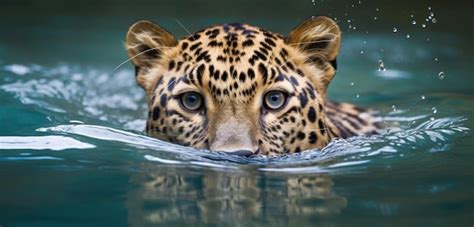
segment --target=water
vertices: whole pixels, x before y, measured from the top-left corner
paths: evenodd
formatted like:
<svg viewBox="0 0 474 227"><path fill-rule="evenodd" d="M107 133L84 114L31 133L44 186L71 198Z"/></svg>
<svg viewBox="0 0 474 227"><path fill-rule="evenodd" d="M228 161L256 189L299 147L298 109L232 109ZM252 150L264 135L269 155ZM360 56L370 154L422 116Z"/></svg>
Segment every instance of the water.
<svg viewBox="0 0 474 227"><path fill-rule="evenodd" d="M0 22L5 29L0 37L0 185L0 226L105 226L146 226L151 225L174 226L192 225L275 226L323 226L374 225L469 226L473 224L474 154L473 120L472 31L464 31L470 26L458 26L449 16L449 8L444 11L441 3L397 3L406 13L403 19L390 13L393 6L368 1L339 3L320 1L294 3L295 12L280 7L286 1L276 2L274 11L260 13L238 6L228 15L214 9L225 5L217 4L206 10L217 15L210 18L196 12L186 11L172 15L193 31L213 23L243 20L285 33L296 23L293 16L302 14L297 9L312 14L330 14L340 19L344 33L338 73L329 90L331 99L351 102L380 111L387 125L398 123L398 129L387 130L379 135L334 141L322 151L312 151L270 159L259 157L247 159L174 145L148 137L142 132L146 117L145 95L135 82L131 65L127 64L114 71L115 67L125 59L122 42L127 27L136 17L154 19L163 14L163 24L176 34L185 35L185 31L172 19L165 18L173 8L187 8L185 3L164 3L153 12L150 6L135 6L144 11L129 13L130 3L120 2L105 12L106 3L97 3L93 8L47 4L25 1L21 4L11 1L4 5ZM424 21L431 13L436 14L436 24L429 22L425 28L411 24L411 20ZM19 20L19 9L30 14L30 20Z"/></svg>

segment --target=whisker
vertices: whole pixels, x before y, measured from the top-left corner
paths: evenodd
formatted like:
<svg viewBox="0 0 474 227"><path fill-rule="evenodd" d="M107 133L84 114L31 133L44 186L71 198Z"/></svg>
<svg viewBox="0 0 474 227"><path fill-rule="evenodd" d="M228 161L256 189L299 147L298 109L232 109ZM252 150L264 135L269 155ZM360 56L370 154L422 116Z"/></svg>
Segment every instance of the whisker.
<svg viewBox="0 0 474 227"><path fill-rule="evenodd" d="M175 19L178 24L191 36L192 36L191 32L177 19Z"/></svg>
<svg viewBox="0 0 474 227"><path fill-rule="evenodd" d="M141 52L129 58L121 63L116 67L114 68L113 72L114 72L123 65L137 57L148 52L162 48L163 47L155 47L157 48L152 48Z"/></svg>

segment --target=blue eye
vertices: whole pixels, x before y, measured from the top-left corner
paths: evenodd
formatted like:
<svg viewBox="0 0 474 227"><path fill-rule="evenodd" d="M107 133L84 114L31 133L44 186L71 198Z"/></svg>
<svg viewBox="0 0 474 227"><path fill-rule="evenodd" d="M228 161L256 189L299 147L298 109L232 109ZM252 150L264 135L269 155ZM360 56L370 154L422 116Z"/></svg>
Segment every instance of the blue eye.
<svg viewBox="0 0 474 227"><path fill-rule="evenodd" d="M286 102L287 96L284 92L278 91L270 91L265 94L264 101L265 107L271 110L277 110L284 106L284 105Z"/></svg>
<svg viewBox="0 0 474 227"><path fill-rule="evenodd" d="M202 96L199 93L195 92L186 92L188 93L184 93L181 97L181 103L184 108L190 111L195 111L199 110L202 106L203 102Z"/></svg>

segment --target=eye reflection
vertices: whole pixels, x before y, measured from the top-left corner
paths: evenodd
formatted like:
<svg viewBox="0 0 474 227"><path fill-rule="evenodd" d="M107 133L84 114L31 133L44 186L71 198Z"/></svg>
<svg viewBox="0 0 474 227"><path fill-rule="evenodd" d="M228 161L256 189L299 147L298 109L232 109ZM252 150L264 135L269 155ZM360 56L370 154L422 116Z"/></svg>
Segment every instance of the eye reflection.
<svg viewBox="0 0 474 227"><path fill-rule="evenodd" d="M188 93L184 93L181 97L181 103L184 108L190 111L195 111L199 110L202 106L203 102L203 98L202 97L199 93L195 92L186 92Z"/></svg>
<svg viewBox="0 0 474 227"><path fill-rule="evenodd" d="M270 91L266 93L264 99L264 103L265 107L271 110L277 110L283 107L286 102L287 96L284 92L280 91Z"/></svg>

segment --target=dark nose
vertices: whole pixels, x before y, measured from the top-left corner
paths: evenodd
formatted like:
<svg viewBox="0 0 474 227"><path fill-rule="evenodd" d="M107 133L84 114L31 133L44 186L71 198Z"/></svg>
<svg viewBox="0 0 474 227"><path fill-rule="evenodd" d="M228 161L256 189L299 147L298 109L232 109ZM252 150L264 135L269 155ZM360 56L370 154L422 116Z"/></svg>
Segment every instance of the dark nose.
<svg viewBox="0 0 474 227"><path fill-rule="evenodd" d="M238 151L229 152L225 152L232 155L234 155L248 157L254 154L253 153L253 152L249 150L236 150Z"/></svg>

